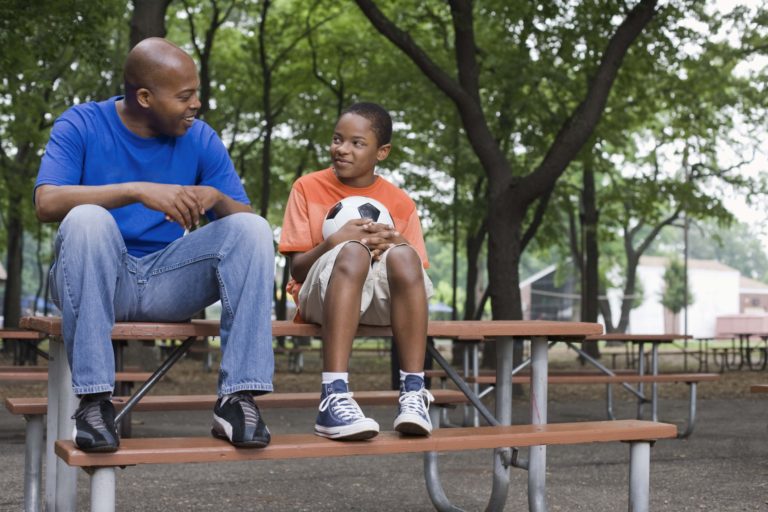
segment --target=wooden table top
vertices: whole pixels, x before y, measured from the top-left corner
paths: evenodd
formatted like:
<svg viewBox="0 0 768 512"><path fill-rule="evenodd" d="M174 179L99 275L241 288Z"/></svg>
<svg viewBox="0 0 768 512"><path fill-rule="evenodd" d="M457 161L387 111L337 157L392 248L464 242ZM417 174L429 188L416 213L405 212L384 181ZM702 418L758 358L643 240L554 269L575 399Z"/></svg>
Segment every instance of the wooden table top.
<svg viewBox="0 0 768 512"><path fill-rule="evenodd" d="M600 334L603 330L602 325L596 323L541 321L430 321L428 325L428 336L449 338L482 339L504 336L525 338L539 336L555 339L569 339L580 340L587 336ZM112 335L113 339L177 339L191 337L219 336L219 320L193 320L191 322L177 323L120 322L115 325ZM321 326L314 324L300 324L289 321L272 321L272 336L321 336ZM21 323L22 327L55 336L61 334L61 317L23 317ZM391 329L386 327L360 325L356 336L391 336Z"/></svg>
<svg viewBox="0 0 768 512"><path fill-rule="evenodd" d="M691 335L687 336L680 334L640 334L618 333L608 333L589 336L584 341L607 341L630 342L649 342L670 343L679 340L692 339Z"/></svg>

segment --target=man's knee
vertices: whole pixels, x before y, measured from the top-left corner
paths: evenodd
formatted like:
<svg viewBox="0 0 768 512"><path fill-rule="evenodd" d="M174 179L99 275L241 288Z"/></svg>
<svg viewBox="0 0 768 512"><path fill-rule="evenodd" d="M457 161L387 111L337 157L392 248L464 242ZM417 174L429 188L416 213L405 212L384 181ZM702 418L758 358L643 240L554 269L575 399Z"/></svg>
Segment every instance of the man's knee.
<svg viewBox="0 0 768 512"><path fill-rule="evenodd" d="M62 221L60 228L60 232L64 238L78 237L84 244L89 240L102 241L113 235L120 235L115 221L109 211L98 205L87 204L77 206L71 209Z"/></svg>
<svg viewBox="0 0 768 512"><path fill-rule="evenodd" d="M231 229L234 230L243 241L251 241L262 244L267 244L272 245L273 235L272 230L268 222L262 217L253 213L242 212L229 215L220 220Z"/></svg>

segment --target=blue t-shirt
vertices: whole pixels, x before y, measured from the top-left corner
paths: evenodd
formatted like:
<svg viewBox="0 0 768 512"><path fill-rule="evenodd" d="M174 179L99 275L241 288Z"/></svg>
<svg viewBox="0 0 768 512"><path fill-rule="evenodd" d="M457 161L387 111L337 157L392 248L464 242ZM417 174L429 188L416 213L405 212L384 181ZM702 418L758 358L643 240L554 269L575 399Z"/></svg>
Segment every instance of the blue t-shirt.
<svg viewBox="0 0 768 512"><path fill-rule="evenodd" d="M214 187L235 200L246 204L250 203L226 149L215 131L203 121L195 120L191 128L182 137L167 137L143 138L133 133L124 125L117 112L115 103L122 97L113 97L106 101L85 103L68 109L54 124L41 163L35 187L45 184L56 185L87 185L94 186L139 181L183 185L205 185ZM130 254L140 257L161 249L183 235L183 229L178 223L166 221L164 213L150 209L139 202L110 210L118 225Z"/></svg>

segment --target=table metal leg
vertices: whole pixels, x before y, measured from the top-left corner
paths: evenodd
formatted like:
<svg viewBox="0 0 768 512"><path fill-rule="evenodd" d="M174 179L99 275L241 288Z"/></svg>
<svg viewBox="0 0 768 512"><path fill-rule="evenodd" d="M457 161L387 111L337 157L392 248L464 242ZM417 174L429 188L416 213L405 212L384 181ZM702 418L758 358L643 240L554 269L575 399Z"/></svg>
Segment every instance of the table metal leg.
<svg viewBox="0 0 768 512"><path fill-rule="evenodd" d="M58 357L54 364L58 367L56 380L58 389L54 391L54 395L49 395L49 403L51 396L58 396L58 405L56 427L53 435L49 435L46 442L47 452L51 454L51 458L47 459L49 465L56 465L55 495L55 506L57 511L64 512L76 510L77 485L77 468L71 467L53 454L53 445L57 439L71 439L74 421L71 417L78 405L77 399L73 391L71 372L66 357L64 343L59 340L55 343L57 347Z"/></svg>
<svg viewBox="0 0 768 512"><path fill-rule="evenodd" d="M53 441L47 441L56 439L58 432L58 412L59 408L57 387L60 381L59 376L59 360L65 356L63 344L52 337L50 341L49 352L49 371L47 396L49 397L46 421L46 431L45 458L46 462L45 483L45 511L50 512L56 512L55 497L57 470L56 458Z"/></svg>
<svg viewBox="0 0 768 512"><path fill-rule="evenodd" d="M637 388L638 392L637 419L643 419L643 406L645 402L644 395L644 384L641 382L639 382ZM638 342L638 375L643 376L645 373L644 342Z"/></svg>
<svg viewBox="0 0 768 512"><path fill-rule="evenodd" d="M658 421L658 383L655 381L651 383L652 391L652 421ZM652 369L652 373L654 376L658 376L659 347L659 343L654 342L652 345L652 357L651 361Z"/></svg>
<svg viewBox="0 0 768 512"><path fill-rule="evenodd" d="M25 512L39 512L41 508L40 498L41 484L42 455L44 438L43 431L43 415L25 415L26 427L25 465L24 482L24 490Z"/></svg>
<svg viewBox="0 0 768 512"><path fill-rule="evenodd" d="M531 392L530 403L532 424L547 424L548 367L548 346L546 338L536 337L531 339ZM547 511L546 498L546 446L531 446L529 452L528 491L529 508L530 512L543 512Z"/></svg>

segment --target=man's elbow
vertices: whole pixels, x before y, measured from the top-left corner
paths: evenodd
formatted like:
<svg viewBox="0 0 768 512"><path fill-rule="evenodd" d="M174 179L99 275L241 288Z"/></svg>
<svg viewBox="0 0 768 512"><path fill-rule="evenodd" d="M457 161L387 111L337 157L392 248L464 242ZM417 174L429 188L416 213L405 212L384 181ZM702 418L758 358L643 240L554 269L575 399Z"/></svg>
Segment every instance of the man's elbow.
<svg viewBox="0 0 768 512"><path fill-rule="evenodd" d="M38 220L43 223L54 222L61 219L58 219L56 214L51 206L53 204L51 200L45 197L45 192L39 189L35 193L34 201L35 209L35 213Z"/></svg>

